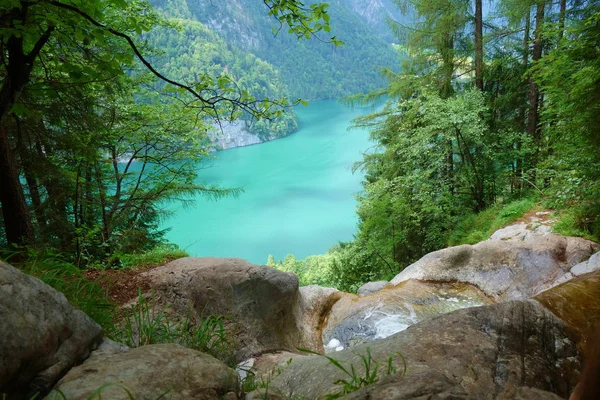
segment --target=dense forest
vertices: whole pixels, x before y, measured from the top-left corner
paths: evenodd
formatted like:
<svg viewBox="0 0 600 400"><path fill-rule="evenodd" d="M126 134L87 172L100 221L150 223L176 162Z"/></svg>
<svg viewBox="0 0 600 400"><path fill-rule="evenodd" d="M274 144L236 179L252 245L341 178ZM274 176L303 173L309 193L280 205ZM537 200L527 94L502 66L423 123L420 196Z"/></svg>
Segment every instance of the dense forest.
<svg viewBox="0 0 600 400"><path fill-rule="evenodd" d="M158 228L165 201L186 201L199 192L215 198L238 194L238 190L195 181L198 165L210 159L208 134L225 121L252 120L251 129L264 137L295 129L295 120L289 109L296 98L315 99L344 97L349 104L387 100L382 111L358 119L355 124L369 128L376 145L355 168L365 173L364 189L358 196L359 229L354 241L335 246L328 254L298 260L292 256L268 264L299 273L302 283L318 283L351 290L364 281L389 277L428 252L451 244L472 243L486 238L494 226L517 218L540 204L561 214L555 228L566 234L597 238L600 228L598 129L600 6L596 1L498 0L485 7L480 0L428 0L358 3L351 0L304 4L294 0L237 1L220 3L182 0L68 2L44 0L33 3L14 0L0 5L1 54L0 141L0 244L10 254L54 253L77 267L119 267L129 263L131 254L173 249ZM382 24L389 24L391 33L382 34Z"/></svg>
<svg viewBox="0 0 600 400"><path fill-rule="evenodd" d="M387 72L389 83L386 90L363 97L354 97L351 101L371 101L381 95L390 97L384 111L359 119L356 124L370 128L372 138L379 146L354 167L365 172L364 190L358 197L359 230L354 241L337 245L327 254L298 260L292 255L278 262L271 257L268 264L299 273L304 284L318 283L352 290L367 281L390 277L427 253L447 246L484 240L496 229L538 206L556 210L560 218L554 229L564 234L598 239L600 231L600 169L598 124L600 92L600 63L598 44L600 36L600 7L597 1L570 2L566 0L496 1L484 13L482 1L446 0L398 1L399 10L417 16L411 26L391 24L405 55L401 73Z"/></svg>

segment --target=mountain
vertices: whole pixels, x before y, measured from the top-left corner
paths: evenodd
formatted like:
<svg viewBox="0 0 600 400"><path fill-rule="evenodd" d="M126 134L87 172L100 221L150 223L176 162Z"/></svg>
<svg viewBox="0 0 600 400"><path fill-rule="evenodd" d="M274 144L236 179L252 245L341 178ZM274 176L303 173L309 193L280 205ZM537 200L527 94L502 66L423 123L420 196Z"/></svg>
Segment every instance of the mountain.
<svg viewBox="0 0 600 400"><path fill-rule="evenodd" d="M151 4L168 16L192 23L199 22L214 32L227 43L268 63L278 70L282 81L287 87L291 96L312 100L333 99L359 93L364 93L386 85L376 67L381 66L393 68L399 64L397 54L390 44L390 36L385 25L388 15L393 17L396 9L390 0L330 0L331 34L344 41L345 45L336 47L327 42L330 36L319 34L320 39L297 40L295 36L287 34L285 27L276 35L272 30L278 28L277 21L267 15L267 9L261 0L232 0L220 2L192 0L151 0ZM197 39L189 38L191 44Z"/></svg>

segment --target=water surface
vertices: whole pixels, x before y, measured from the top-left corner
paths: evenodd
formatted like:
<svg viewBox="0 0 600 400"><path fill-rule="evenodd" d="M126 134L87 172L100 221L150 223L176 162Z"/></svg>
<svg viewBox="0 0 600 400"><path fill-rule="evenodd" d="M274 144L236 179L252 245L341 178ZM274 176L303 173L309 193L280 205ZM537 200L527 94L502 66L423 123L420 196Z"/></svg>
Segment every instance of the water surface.
<svg viewBox="0 0 600 400"><path fill-rule="evenodd" d="M369 148L368 131L361 129L348 130L353 118L372 111L369 107L351 109L332 101L314 102L297 110L300 126L299 131L289 137L262 144L218 152L210 167L199 170L199 181L219 184L226 187L243 187L244 191L238 198L227 198L215 201L199 197L193 207L187 208L172 204L176 211L175 215L163 223L163 228L172 227L166 238L185 249L193 256L239 257L255 263L264 264L271 253L279 260L292 253L300 258L313 254L322 254L337 242L351 240L356 230L356 193L360 191L361 174L350 171L353 163L361 159L361 153Z"/></svg>

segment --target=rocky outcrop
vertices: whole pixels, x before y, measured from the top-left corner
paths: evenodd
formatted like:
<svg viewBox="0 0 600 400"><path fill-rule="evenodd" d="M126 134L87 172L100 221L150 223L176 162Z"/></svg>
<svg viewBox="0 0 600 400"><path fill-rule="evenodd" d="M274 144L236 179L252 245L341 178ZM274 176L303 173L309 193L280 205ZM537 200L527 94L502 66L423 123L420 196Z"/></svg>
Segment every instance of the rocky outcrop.
<svg viewBox="0 0 600 400"><path fill-rule="evenodd" d="M214 130L209 132L209 138L214 149L215 150L224 150L234 148L247 146L262 143L263 141L256 135L247 131L246 124L242 119L234 122L222 121L222 126L216 126Z"/></svg>
<svg viewBox="0 0 600 400"><path fill-rule="evenodd" d="M74 308L63 295L41 281L23 273L10 265L0 262L0 394L7 393L9 399L29 399L36 393L47 393L58 379L71 367L85 360L102 339L102 329L84 313Z"/></svg>
<svg viewBox="0 0 600 400"><path fill-rule="evenodd" d="M497 240L489 240L473 245L465 245L448 248L428 254L396 276L390 283L396 285L411 279L426 281L462 282L472 284L497 301L517 300L530 298L554 285L575 266L588 258L599 249L598 244L582 238L567 237L551 234L546 234Z"/></svg>
<svg viewBox="0 0 600 400"><path fill-rule="evenodd" d="M172 262L148 272L147 276L151 279L156 303L164 306L169 305L173 314L184 316L191 312L192 317L200 317L210 315L222 315L228 317L228 329L235 342L237 361L242 360L255 353L275 349L295 349L301 339L296 324L296 316L294 311L298 298L298 279L294 274L282 272L272 268L254 265L240 259L198 258L187 257Z"/></svg>
<svg viewBox="0 0 600 400"><path fill-rule="evenodd" d="M466 393L470 398L489 399L529 390L549 391L567 398L575 384L578 366L578 353L565 323L533 301L512 301L505 303L459 310L420 322L393 336L331 355L347 369L353 364L358 374L365 374L361 356L366 357L368 347L373 359L386 366L388 357L392 357L394 366L401 372L404 366L400 353L407 364L406 379L393 377L403 382L414 381L413 388L407 387L408 394L382 398L415 398L410 396L426 386L432 395L453 394L460 398ZM340 387L334 383L340 379L348 379L347 375L324 357L314 356L295 357L286 369L270 383L284 394L316 398L322 395L339 391ZM404 389L383 378L379 383L367 390L389 394L385 387L393 393L402 393ZM432 387L418 382L425 376L432 377ZM347 398L381 398L375 396L366 397L357 392ZM382 367L379 371L383 376L386 368Z"/></svg>
<svg viewBox="0 0 600 400"><path fill-rule="evenodd" d="M357 293L359 295L366 295L377 292L381 290L389 284L389 282L387 281L378 281L374 282L368 282L364 284L358 288Z"/></svg>
<svg viewBox="0 0 600 400"><path fill-rule="evenodd" d="M481 291L471 285L454 283L444 283L422 282L411 280L402 283L395 287L390 287L369 295L361 296L344 293L340 300L334 304L327 318L323 331L323 338L327 351L339 351L357 344L385 338L403 330L420 321L442 314L462 308L478 306L493 303Z"/></svg>
<svg viewBox="0 0 600 400"><path fill-rule="evenodd" d="M168 398L186 400L238 399L238 375L223 363L209 355L173 344L161 344L144 346L127 351L106 354L94 357L80 366L74 368L63 378L59 381L55 389L63 394L68 400L85 400L98 391L103 399L158 399L165 395ZM61 399L64 397L51 394L46 399Z"/></svg>

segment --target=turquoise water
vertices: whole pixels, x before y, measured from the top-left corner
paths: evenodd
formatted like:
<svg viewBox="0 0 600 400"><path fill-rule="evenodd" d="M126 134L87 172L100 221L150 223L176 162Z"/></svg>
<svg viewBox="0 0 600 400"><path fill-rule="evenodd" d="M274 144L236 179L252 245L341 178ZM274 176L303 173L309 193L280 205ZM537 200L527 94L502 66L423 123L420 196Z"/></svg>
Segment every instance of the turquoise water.
<svg viewBox="0 0 600 400"><path fill-rule="evenodd" d="M258 145L218 152L210 167L199 170L199 181L218 184L225 187L243 187L244 191L238 198L227 198L216 201L200 197L192 208L177 207L175 215L163 223L163 228L172 227L166 238L196 256L239 257L254 263L265 264L269 253L282 260L287 254L293 254L300 258L325 252L337 242L351 240L356 230L356 193L360 191L361 173L352 174L351 167L370 146L367 130L358 129L347 130L352 119L371 110L358 108L351 109L332 101L322 101L298 108L300 128L298 132L286 138Z"/></svg>

